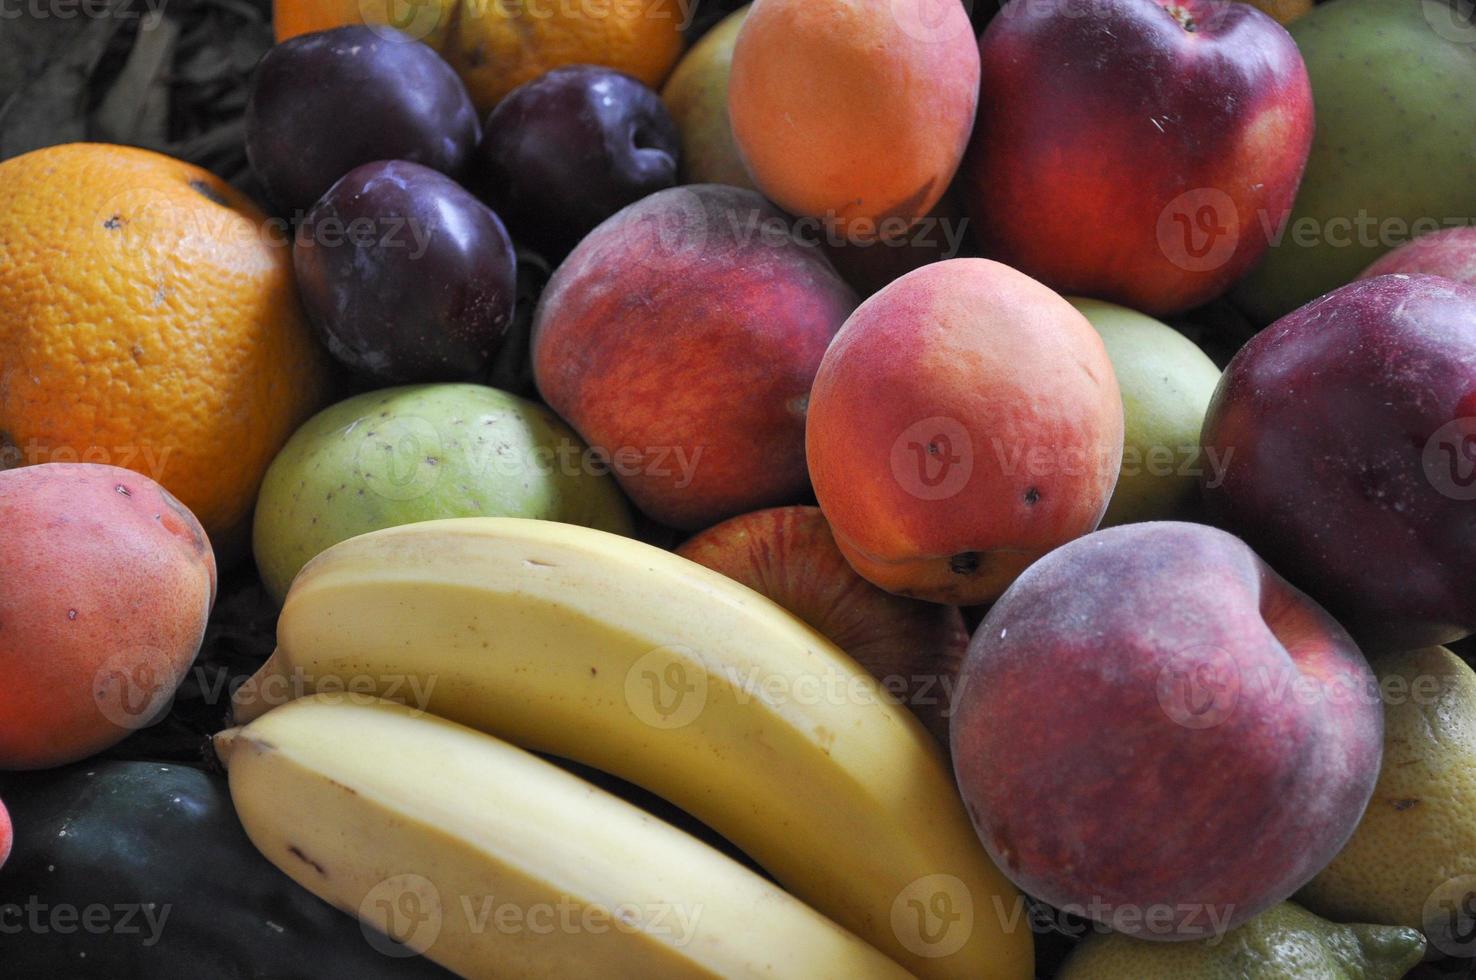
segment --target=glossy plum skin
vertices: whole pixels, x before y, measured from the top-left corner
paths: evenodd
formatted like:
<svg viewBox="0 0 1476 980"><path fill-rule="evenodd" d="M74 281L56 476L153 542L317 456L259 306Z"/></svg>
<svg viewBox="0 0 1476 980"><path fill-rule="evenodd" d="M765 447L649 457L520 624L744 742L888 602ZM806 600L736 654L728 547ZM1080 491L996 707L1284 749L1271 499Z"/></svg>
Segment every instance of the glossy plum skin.
<svg viewBox="0 0 1476 980"><path fill-rule="evenodd" d="M1236 925L1289 896L1327 864L1351 835L1374 789L1382 756L1382 710L1371 669L1350 636L1312 600L1288 584L1233 535L1202 525L1159 521L1112 528L1071 542L1030 567L991 610L973 637L956 690L950 742L960 787L979 836L1002 871L1026 892L1058 908L1067 908L1144 939L1183 940Z"/></svg>
<svg viewBox="0 0 1476 980"><path fill-rule="evenodd" d="M1476 630L1476 288L1433 275L1391 275L1353 282L1292 313L1257 335L1229 364L1210 406L1201 442L1227 460L1221 483L1203 485L1211 519L1246 538L1279 571L1328 606L1367 648L1412 649L1449 642Z"/></svg>
<svg viewBox="0 0 1476 980"><path fill-rule="evenodd" d="M253 77L245 117L247 155L255 175L276 208L295 218L308 209L336 181L360 164L389 159L411 160L456 177L463 172L481 133L476 111L458 74L429 46L382 27L347 26L291 38L267 51Z"/></svg>
<svg viewBox="0 0 1476 980"><path fill-rule="evenodd" d="M1313 108L1307 69L1292 38L1276 21L1248 4L1206 0L1064 0L1052 3L1017 0L992 21L979 41L983 66L978 117L961 177L966 203L985 253L1067 294L1110 300L1156 316L1180 312L1212 299L1249 271L1269 247L1269 234L1291 207L1312 144Z"/></svg>
<svg viewBox="0 0 1476 980"><path fill-rule="evenodd" d="M515 251L497 215L451 179L427 167L402 161L379 161L352 170L315 205L298 228L293 256L300 294L317 333L337 359L364 375L386 384L470 379L481 374L494 358L512 320L516 283Z"/></svg>
<svg viewBox="0 0 1476 980"><path fill-rule="evenodd" d="M676 183L680 141L678 129L657 93L628 75L601 67L574 65L553 70L516 89L488 115L474 162L474 183L486 201L506 219L514 237L553 258L560 258L599 223L624 206Z"/></svg>

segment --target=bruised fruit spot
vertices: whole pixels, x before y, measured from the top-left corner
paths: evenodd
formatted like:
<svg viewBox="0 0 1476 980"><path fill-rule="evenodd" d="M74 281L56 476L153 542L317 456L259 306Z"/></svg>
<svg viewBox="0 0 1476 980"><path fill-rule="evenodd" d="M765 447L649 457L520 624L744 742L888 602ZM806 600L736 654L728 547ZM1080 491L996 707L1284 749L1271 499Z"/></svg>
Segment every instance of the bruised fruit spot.
<svg viewBox="0 0 1476 980"><path fill-rule="evenodd" d="M979 569L981 561L978 552L964 552L952 556L949 561L949 568L953 573L963 575L973 574Z"/></svg>
<svg viewBox="0 0 1476 980"><path fill-rule="evenodd" d="M69 609L67 613L67 619L70 621L75 621L77 617L78 613L76 609Z"/></svg>
<svg viewBox="0 0 1476 980"><path fill-rule="evenodd" d="M1041 495L1037 488L1031 487L1024 493L1024 499L1027 505L1034 505L1040 500Z"/></svg>
<svg viewBox="0 0 1476 980"><path fill-rule="evenodd" d="M312 867L321 875L326 878L328 876L326 871L322 865L306 856L304 852L295 845L289 845L288 850L290 854Z"/></svg>
<svg viewBox="0 0 1476 980"><path fill-rule="evenodd" d="M115 485L115 492L126 497L132 497L132 491L126 486L122 484Z"/></svg>
<svg viewBox="0 0 1476 980"><path fill-rule="evenodd" d="M110 230L116 230L120 228L123 223L122 217L118 214L114 214L103 223L103 228Z"/></svg>
<svg viewBox="0 0 1476 980"><path fill-rule="evenodd" d="M223 207L227 206L226 200L214 189L201 179L195 178L188 181L188 186L197 193L206 198L214 203Z"/></svg>
<svg viewBox="0 0 1476 980"><path fill-rule="evenodd" d="M1401 812L1412 808L1416 806L1420 803L1420 799L1410 798L1391 801L1391 804L1395 810Z"/></svg>

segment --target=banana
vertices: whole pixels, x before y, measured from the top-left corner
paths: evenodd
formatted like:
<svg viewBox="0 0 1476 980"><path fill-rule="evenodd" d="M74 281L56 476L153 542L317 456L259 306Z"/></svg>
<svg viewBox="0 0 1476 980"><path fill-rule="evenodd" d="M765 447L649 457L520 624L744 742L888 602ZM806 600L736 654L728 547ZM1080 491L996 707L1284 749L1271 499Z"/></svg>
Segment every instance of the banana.
<svg viewBox="0 0 1476 980"><path fill-rule="evenodd" d="M316 695L217 736L216 749L228 768L231 796L249 837L265 856L305 888L376 929L365 937L391 956L413 949L466 977L690 977L895 978L909 976L899 965L743 866L697 840L545 761L490 736L397 704L356 695Z"/></svg>
<svg viewBox="0 0 1476 980"><path fill-rule="evenodd" d="M1033 943L1019 895L993 866L974 833L941 752L923 727L854 661L780 607L741 585L675 555L633 540L585 528L533 520L475 518L427 522L378 531L341 543L313 560L294 582L279 619L276 654L236 693L236 718L245 721L303 692L349 688L403 701L532 750L567 757L624 778L679 805L733 842L798 897L922 977L1020 980L1033 976Z"/></svg>

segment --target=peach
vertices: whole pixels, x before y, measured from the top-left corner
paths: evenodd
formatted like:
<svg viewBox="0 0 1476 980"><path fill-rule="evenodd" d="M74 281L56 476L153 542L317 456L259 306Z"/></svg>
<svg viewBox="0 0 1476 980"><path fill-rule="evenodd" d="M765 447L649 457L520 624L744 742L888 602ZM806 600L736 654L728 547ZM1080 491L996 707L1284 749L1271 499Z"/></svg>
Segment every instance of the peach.
<svg viewBox="0 0 1476 980"><path fill-rule="evenodd" d="M1155 522L1108 529L1068 544L1031 567L992 609L972 639L960 679L951 729L955 772L977 832L1002 872L1033 897L1142 938L1168 940L1222 933L1287 898L1328 863L1351 835L1374 789L1382 756L1382 707L1373 673L1349 634L1315 602L1279 577L1246 544L1224 532L1198 524Z"/></svg>
<svg viewBox="0 0 1476 980"><path fill-rule="evenodd" d="M804 500L809 490L804 454L804 420L811 384L828 344L858 300L816 247L798 242L790 220L754 191L719 185L689 185L655 193L613 215L582 241L553 275L535 314L532 355L535 378L543 399L604 457L631 500L651 519L677 529L696 530L745 511Z"/></svg>
<svg viewBox="0 0 1476 980"><path fill-rule="evenodd" d="M677 549L677 554L715 570L768 597L819 631L863 666L923 721L943 745L947 746L952 693L969 636L959 609L891 595L863 580L847 563L818 507L792 506L753 512L730 519L697 535Z"/></svg>
<svg viewBox="0 0 1476 980"><path fill-rule="evenodd" d="M216 564L210 542L193 513L150 478L110 465L46 464L0 472L0 652L0 769L33 769L57 766L93 755L157 719L199 651L216 588Z"/></svg>
<svg viewBox="0 0 1476 980"><path fill-rule="evenodd" d="M736 40L729 81L728 105L737 148L759 190L792 213L818 217L849 239L894 238L933 207L950 183L966 148L976 108L980 70L979 56L966 10L957 0L756 0Z"/></svg>
<svg viewBox="0 0 1476 980"><path fill-rule="evenodd" d="M846 322L824 358L811 395L807 435L808 460L815 493L843 553L861 575L887 591L957 606L992 602L1037 557L1096 528L1114 488L1125 442L1122 398L1102 339L1083 316L1051 289L998 262L969 258L936 262L903 276L864 302Z"/></svg>

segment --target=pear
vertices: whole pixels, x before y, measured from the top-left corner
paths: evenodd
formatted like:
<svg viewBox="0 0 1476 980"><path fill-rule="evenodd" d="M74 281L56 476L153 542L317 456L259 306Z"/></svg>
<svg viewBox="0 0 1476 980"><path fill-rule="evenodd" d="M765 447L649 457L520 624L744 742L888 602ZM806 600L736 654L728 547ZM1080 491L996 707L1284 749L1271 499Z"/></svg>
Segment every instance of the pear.
<svg viewBox="0 0 1476 980"><path fill-rule="evenodd" d="M299 428L269 467L258 501L253 536L257 565L268 590L280 603L297 572L313 557L340 541L381 528L443 518L485 516L517 517L561 521L627 535L633 531L629 511L605 461L593 455L573 431L544 406L484 385L447 383L390 388L359 395L325 409Z"/></svg>
<svg viewBox="0 0 1476 980"><path fill-rule="evenodd" d="M1077 947L1057 976L1057 980L1314 980L1399 980L1421 960L1427 944L1418 929L1368 924L1338 925L1289 902L1282 902L1222 936L1182 943L1148 941L1116 933L1092 935Z"/></svg>

